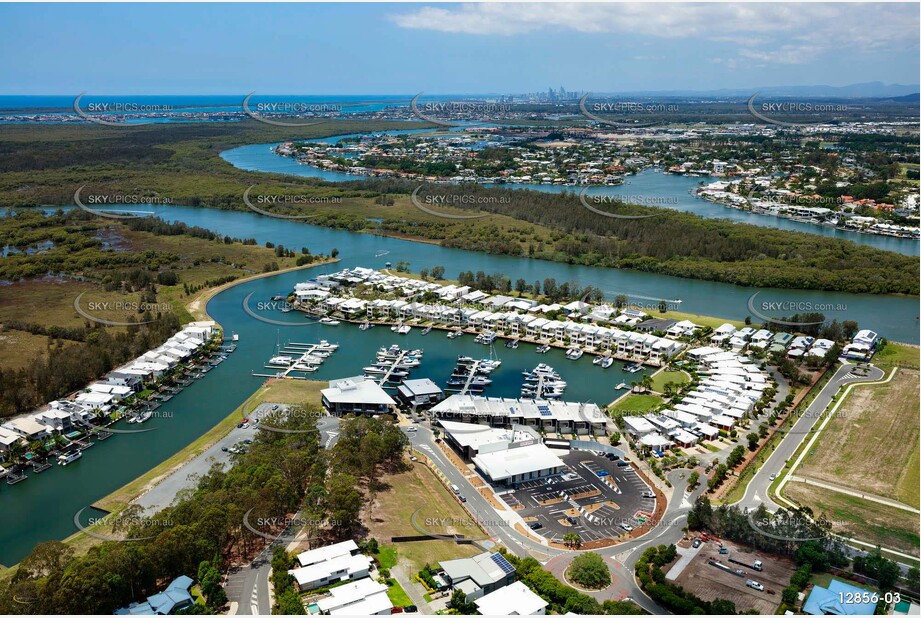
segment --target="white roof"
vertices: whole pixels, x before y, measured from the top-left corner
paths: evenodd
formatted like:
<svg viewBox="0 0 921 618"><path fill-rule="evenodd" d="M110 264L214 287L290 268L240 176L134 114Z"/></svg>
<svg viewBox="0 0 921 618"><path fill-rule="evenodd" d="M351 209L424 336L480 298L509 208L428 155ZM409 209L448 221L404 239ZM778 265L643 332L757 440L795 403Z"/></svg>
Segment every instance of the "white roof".
<svg viewBox="0 0 921 618"><path fill-rule="evenodd" d="M512 449L477 455L473 460L477 467L490 477L494 481L500 481L514 476L565 466L564 462L550 449L543 444L535 444Z"/></svg>
<svg viewBox="0 0 921 618"><path fill-rule="evenodd" d="M320 599L317 603L321 611L330 612L346 607L355 608L355 604L366 600L377 595L383 595L384 599L389 601L386 594L387 586L369 578L362 579L342 585L330 589L330 597ZM358 614L364 612L353 612L348 612ZM389 604L388 609L393 606Z"/></svg>
<svg viewBox="0 0 921 618"><path fill-rule="evenodd" d="M346 379L338 381L335 385L321 391L323 398L332 403L361 403L372 404L395 405L394 401L379 384L370 380Z"/></svg>
<svg viewBox="0 0 921 618"><path fill-rule="evenodd" d="M297 581L300 586L327 579L335 574L339 573L343 576L353 573L368 570L372 560L366 556L359 554L357 555L344 555L308 566L294 569L289 572Z"/></svg>
<svg viewBox="0 0 921 618"><path fill-rule="evenodd" d="M492 592L474 601L480 614L485 615L535 615L542 614L548 603L532 591L522 581L518 581Z"/></svg>
<svg viewBox="0 0 921 618"><path fill-rule="evenodd" d="M307 566L341 556L350 554L358 551L358 547L354 540L350 540L306 551L298 554L297 559L301 566Z"/></svg>

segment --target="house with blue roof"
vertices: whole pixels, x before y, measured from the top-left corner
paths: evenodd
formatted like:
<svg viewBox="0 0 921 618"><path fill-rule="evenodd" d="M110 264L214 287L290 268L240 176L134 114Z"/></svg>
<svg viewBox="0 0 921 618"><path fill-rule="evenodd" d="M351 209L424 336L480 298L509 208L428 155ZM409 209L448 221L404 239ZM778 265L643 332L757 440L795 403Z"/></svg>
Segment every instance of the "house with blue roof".
<svg viewBox="0 0 921 618"><path fill-rule="evenodd" d="M860 602L861 596L865 594L866 590L836 579L832 579L828 587L814 586L803 607L803 611L807 614L816 615L874 615L876 607L876 602Z"/></svg>
<svg viewBox="0 0 921 618"><path fill-rule="evenodd" d="M194 581L189 577L184 575L173 580L165 590L148 597L146 601L133 603L127 607L116 610L114 615L144 616L170 615L191 605L194 601L189 591Z"/></svg>

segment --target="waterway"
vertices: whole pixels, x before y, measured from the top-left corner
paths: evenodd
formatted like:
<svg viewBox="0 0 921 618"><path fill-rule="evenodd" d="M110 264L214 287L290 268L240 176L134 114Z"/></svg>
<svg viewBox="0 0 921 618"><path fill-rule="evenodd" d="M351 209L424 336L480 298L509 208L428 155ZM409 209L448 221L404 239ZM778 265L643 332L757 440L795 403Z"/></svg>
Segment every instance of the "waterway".
<svg viewBox="0 0 921 618"><path fill-rule="evenodd" d="M151 469L206 432L246 399L263 381L251 374L265 371L262 364L273 354L277 340L310 342L325 338L343 345L313 377L320 380L357 374L371 361L376 348L393 343L426 349L425 360L413 377L430 377L443 385L458 354L485 356L489 350L474 343L469 335L450 342L440 330L423 337L417 329L404 338L381 326L362 332L352 325L280 327L252 319L242 308L243 299L252 292L251 304L291 290L294 284L321 272L356 266L383 268L386 262L409 261L413 271L444 265L447 277L455 278L460 270L501 272L514 280L521 277L530 282L548 277L599 287L609 299L624 292L634 299L682 299L681 311L741 319L748 315L747 301L755 290L732 285L612 269L595 268L505 256L497 256L365 234L354 233L269 218L254 213L174 206L152 205L143 207L168 220L202 226L235 237L255 237L260 244L270 241L292 247L308 246L314 253L340 252L340 262L310 270L295 271L242 284L215 296L208 305L209 313L227 329L241 335L238 349L227 360L159 408L173 416L152 419L143 426L156 431L116 436L89 449L81 460L64 468L57 466L14 486L0 483L0 508L5 524L0 530L0 564L19 562L39 541L64 538L75 532L74 514ZM569 384L565 398L605 403L616 397L615 384L639 379L641 374L624 374L619 363L606 371L592 365L589 356L573 363L557 351L538 356L531 345L523 344L516 350L496 347L504 365L492 375L496 382L487 389L489 395L516 396L521 383L520 372L544 361L554 366ZM762 300L832 305L844 310L826 312L829 318L852 319L895 340L918 343L918 302L915 298L791 290L760 290ZM298 324L307 320L295 312L272 317Z"/></svg>
<svg viewBox="0 0 921 618"><path fill-rule="evenodd" d="M606 195L617 197L626 202L638 203L692 213L705 218L722 219L760 226L837 238L880 249L915 256L921 255L921 243L916 240L869 234L837 229L831 226L793 220L788 218L757 214L724 206L699 198L693 192L694 188L716 179L680 176L649 169L634 176L628 176L623 184L614 186L591 186L586 191L587 196ZM279 173L315 178L330 182L354 182L365 177L327 170L299 163L292 158L276 155L273 150L279 143L267 143L234 148L221 153L222 158L236 167L246 170ZM568 192L578 194L583 187L534 184L507 184L500 187L521 190L531 190L550 193ZM310 141L333 144L353 134L319 139ZM386 132L390 134L417 134L427 131L422 129Z"/></svg>

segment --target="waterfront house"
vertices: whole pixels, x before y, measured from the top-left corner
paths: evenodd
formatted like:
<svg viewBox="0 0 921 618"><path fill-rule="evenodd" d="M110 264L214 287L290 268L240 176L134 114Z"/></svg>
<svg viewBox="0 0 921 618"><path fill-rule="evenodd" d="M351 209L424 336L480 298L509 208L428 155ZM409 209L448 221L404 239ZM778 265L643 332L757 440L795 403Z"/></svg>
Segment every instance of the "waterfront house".
<svg viewBox="0 0 921 618"><path fill-rule="evenodd" d="M118 609L113 613L116 615L127 615L131 616L144 615L171 615L193 604L194 601L189 591L194 581L190 577L183 575L172 581L164 591L151 596L144 602L131 604L127 607Z"/></svg>
<svg viewBox="0 0 921 618"><path fill-rule="evenodd" d="M0 453L8 453L16 443L23 439L21 435L11 430L4 427L0 427Z"/></svg>
<svg viewBox="0 0 921 618"><path fill-rule="evenodd" d="M51 433L51 428L37 421L32 415L12 419L2 424L2 427L24 438L28 441L41 440L47 438Z"/></svg>

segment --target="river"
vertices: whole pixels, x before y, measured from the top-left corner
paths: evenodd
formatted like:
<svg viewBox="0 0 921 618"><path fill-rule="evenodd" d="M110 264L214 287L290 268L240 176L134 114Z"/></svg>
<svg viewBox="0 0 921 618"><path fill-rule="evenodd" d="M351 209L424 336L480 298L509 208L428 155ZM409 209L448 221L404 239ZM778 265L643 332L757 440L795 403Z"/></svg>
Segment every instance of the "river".
<svg viewBox="0 0 921 618"><path fill-rule="evenodd" d="M912 256L921 256L921 243L916 240L869 234L837 229L830 226L793 220L788 218L757 214L716 204L693 195L694 188L713 179L678 176L648 169L634 176L628 176L623 184L615 186L592 186L586 191L587 195L608 195L618 197L628 202L645 204L687 212L706 218L723 219L760 226L807 233L847 240L860 244ZM222 152L221 157L236 167L246 170L287 174L320 179L331 182L346 182L360 180L365 177L325 170L299 163L292 158L276 155L273 150L279 143L267 143L238 147ZM571 192L578 193L583 188L567 186L534 184L508 184L501 187L521 190L525 189L551 193ZM333 144L346 137L354 137L360 134L352 134L319 139L310 141ZM390 134L420 134L427 130L419 129L386 132Z"/></svg>
<svg viewBox="0 0 921 618"><path fill-rule="evenodd" d="M9 565L23 559L38 541L64 538L75 532L74 514L151 469L203 434L245 400L263 380L252 376L273 353L277 341L316 341L323 337L343 345L314 377L321 380L358 374L380 345L394 343L426 349L425 360L413 377L430 377L443 385L456 354L487 354L467 336L452 342L437 330L424 337L417 331L400 338L382 326L361 333L354 325L278 327L252 319L242 308L242 299L253 291L253 303L290 291L295 283L313 276L308 269L247 282L215 296L208 305L209 313L227 329L240 334L239 348L227 360L160 408L173 418L154 418L144 425L157 430L140 434L117 435L91 448L81 460L65 468L57 466L15 486L0 485L0 508L5 524L0 530L0 563ZM231 236L273 242L296 248L306 246L316 253L328 253L335 247L340 251L340 264L318 267L320 272L355 266L382 268L386 262L410 261L412 271L445 265L448 277L455 278L460 270L499 272L531 282L548 277L599 287L609 299L622 292L636 299L682 299L682 311L741 319L748 315L747 300L755 290L732 285L612 269L596 268L443 248L436 245L342 231L264 217L255 213L175 206L143 206L165 219L200 226ZM606 371L592 365L588 356L576 362L566 360L559 351L537 356L529 344L514 350L496 348L503 362L486 394L514 396L520 386L520 371L543 361L555 366L569 384L565 398L607 403L617 395L614 385L638 379L639 375L624 374L619 363ZM792 290L761 290L761 299L831 305L845 309L826 312L829 318L852 319L894 340L918 343L918 302L916 298ZM298 313L280 315L296 324L304 320Z"/></svg>

